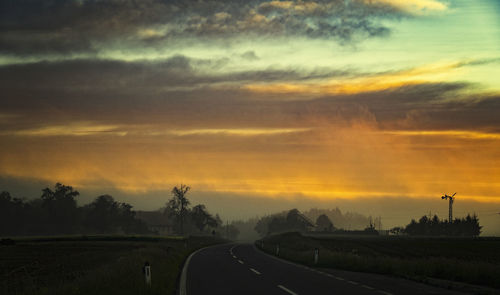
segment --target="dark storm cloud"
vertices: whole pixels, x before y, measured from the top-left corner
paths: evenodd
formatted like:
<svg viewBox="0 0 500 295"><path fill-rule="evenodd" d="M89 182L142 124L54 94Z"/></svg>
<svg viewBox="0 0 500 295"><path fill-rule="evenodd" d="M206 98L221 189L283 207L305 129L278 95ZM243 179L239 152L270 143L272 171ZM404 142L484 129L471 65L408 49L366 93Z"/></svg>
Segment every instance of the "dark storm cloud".
<svg viewBox="0 0 500 295"><path fill-rule="evenodd" d="M79 53L95 52L114 43L122 46L155 46L183 38L196 38L210 40L223 39L245 35L262 36L296 36L332 39L344 43L370 37L387 35L390 30L379 22L381 18L399 17L405 13L388 5L378 4L368 4L364 1L325 0L309 1L248 1L238 0L210 1L110 0L106 1L84 0L0 0L0 54L15 55Z"/></svg>

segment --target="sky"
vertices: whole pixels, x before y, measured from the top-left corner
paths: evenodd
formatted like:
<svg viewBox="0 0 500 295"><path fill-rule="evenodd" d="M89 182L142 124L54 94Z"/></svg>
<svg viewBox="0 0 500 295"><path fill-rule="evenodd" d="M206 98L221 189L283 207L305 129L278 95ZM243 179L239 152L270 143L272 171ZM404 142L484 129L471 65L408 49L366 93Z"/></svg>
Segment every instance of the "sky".
<svg viewBox="0 0 500 295"><path fill-rule="evenodd" d="M80 201L86 203L100 194L111 193L116 199L129 201L136 209L149 210L163 206L172 187L183 183L192 187L191 197L227 219L245 218L292 208L337 207L381 217L387 226L401 225L430 212L446 219L448 206L440 196L456 192L456 216L477 212L487 234L500 234L500 190L500 2L496 0L305 0L301 1L225 0L213 1L165 0L0 0L0 189L22 197L38 196L42 188L58 182L73 186L82 193Z"/></svg>

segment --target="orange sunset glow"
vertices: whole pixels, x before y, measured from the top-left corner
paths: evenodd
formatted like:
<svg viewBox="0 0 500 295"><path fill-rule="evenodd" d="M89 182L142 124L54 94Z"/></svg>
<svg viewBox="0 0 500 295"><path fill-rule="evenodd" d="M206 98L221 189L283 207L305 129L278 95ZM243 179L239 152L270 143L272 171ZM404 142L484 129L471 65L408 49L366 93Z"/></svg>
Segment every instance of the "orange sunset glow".
<svg viewBox="0 0 500 295"><path fill-rule="evenodd" d="M6 32L0 39L0 186L23 198L39 193L40 189L58 182L76 187L83 195L77 202L86 203L98 192L112 194L143 210L162 207L171 188L181 183L191 185L193 196L228 219L247 218L290 207L343 207L369 215L383 215L388 226L400 225L432 211L445 218L447 208L440 196L457 192L457 214L477 213L484 223L486 233L499 234L500 222L494 214L500 210L500 77L498 2L486 0L474 6L470 1L410 0L355 1L251 1L243 5L221 2L190 2L183 8L164 2L136 7L119 2L113 15L97 13L100 4L81 0L35 12L35 8L11 6L11 13L2 17ZM417 205L405 211L407 201Z"/></svg>

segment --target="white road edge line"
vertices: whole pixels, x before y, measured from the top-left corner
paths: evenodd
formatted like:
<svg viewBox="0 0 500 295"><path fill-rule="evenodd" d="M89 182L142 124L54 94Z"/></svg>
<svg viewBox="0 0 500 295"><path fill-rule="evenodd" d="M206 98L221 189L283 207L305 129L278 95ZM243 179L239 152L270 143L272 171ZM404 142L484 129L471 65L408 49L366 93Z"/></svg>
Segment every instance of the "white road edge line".
<svg viewBox="0 0 500 295"><path fill-rule="evenodd" d="M257 248L254 243L253 247L256 251L271 258L296 267L300 267L310 271L317 272L323 275L332 277L338 280L345 281L343 278L331 275L327 273L320 271L314 269L301 264L295 263L275 256L267 253Z"/></svg>
<svg viewBox="0 0 500 295"><path fill-rule="evenodd" d="M241 260L239 260L237 261L241 264L243 264L245 263Z"/></svg>
<svg viewBox="0 0 500 295"><path fill-rule="evenodd" d="M262 274L258 271L252 268L250 268L251 271L258 275Z"/></svg>
<svg viewBox="0 0 500 295"><path fill-rule="evenodd" d="M298 294L281 285L277 285L277 287L285 291L290 294L294 295L298 295Z"/></svg>
<svg viewBox="0 0 500 295"><path fill-rule="evenodd" d="M350 283L355 285L359 285L359 283L351 281L349 281L341 277L336 276L320 271L314 269L301 264L298 264L275 256L267 253L259 249L254 245L253 244L254 249L263 254L269 257L294 266L301 267L310 271L318 272L319 273L326 276L334 278L341 281L346 281ZM394 294L381 290L377 290L375 291L385 295L392 295ZM368 286L364 285L360 285L366 289L375 290L375 288ZM283 286L279 285L277 285L282 287L285 288Z"/></svg>
<svg viewBox="0 0 500 295"><path fill-rule="evenodd" d="M193 256L202 250L213 247L221 246L221 244L218 245L208 246L197 250L189 255L184 264L181 274L179 285L179 294L182 295L187 295L187 286L186 288L187 282L187 272L190 261Z"/></svg>

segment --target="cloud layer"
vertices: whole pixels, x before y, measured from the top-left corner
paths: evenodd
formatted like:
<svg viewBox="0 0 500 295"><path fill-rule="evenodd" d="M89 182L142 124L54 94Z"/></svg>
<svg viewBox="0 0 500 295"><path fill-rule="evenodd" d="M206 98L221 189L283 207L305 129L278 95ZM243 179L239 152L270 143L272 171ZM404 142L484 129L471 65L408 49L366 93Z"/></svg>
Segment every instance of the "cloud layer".
<svg viewBox="0 0 500 295"><path fill-rule="evenodd" d="M356 70L323 68L311 69L279 69L275 68L241 71L219 71L220 64L230 61L190 59L184 56L175 56L165 60L153 62L146 61L126 62L111 60L77 60L0 66L0 86L6 99L0 101L3 115L15 116L9 119L3 119L3 129L16 128L34 129L44 127L49 124L60 125L68 120L97 122L101 125L120 125L160 123L175 128L204 128L221 129L229 125L238 128L269 128L308 127L315 122L328 122L332 124L341 124L358 120L369 121L384 129L425 130L464 129L496 132L500 123L497 113L500 103L499 96L488 94L464 94L472 85L462 82L444 82L422 81L420 76L413 76L407 73L423 73L418 69L387 73L364 73ZM294 86L288 91L253 91L251 85L280 85L284 83ZM340 92L330 86L339 84L344 88L349 84L357 85L356 91ZM471 66L492 61L460 62L455 67ZM384 79L392 81L392 84L384 84Z"/></svg>
<svg viewBox="0 0 500 295"><path fill-rule="evenodd" d="M342 43L355 42L366 38L386 36L390 33L390 28L383 24L382 20L397 18L420 11L445 9L444 5L434 0L416 0L403 4L399 1L327 0L303 1L268 1L254 0L250 1L218 0L205 1L117 0L102 1L82 0L51 1L39 0L22 1L2 0L0 4L0 54L21 56L38 55L57 55L87 53L92 54L108 47L132 48L164 46L182 40L194 38L209 41L250 36L262 38L275 37L301 37L313 39L326 39Z"/></svg>
<svg viewBox="0 0 500 295"><path fill-rule="evenodd" d="M182 181L207 194L234 196L249 195L281 199L292 196L317 200L403 197L419 199L432 198L444 192L458 191L462 199L497 204L500 199L500 116L500 98L497 81L499 57L495 49L494 29L484 30L484 24L497 24L496 15L488 20L489 7L484 2L479 11L460 7L456 2L473 6L471 1L399 0L270 1L78 0L0 0L0 178L10 182L59 182L101 192L110 189L141 200Z"/></svg>

